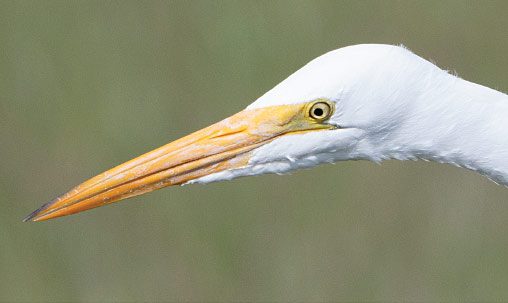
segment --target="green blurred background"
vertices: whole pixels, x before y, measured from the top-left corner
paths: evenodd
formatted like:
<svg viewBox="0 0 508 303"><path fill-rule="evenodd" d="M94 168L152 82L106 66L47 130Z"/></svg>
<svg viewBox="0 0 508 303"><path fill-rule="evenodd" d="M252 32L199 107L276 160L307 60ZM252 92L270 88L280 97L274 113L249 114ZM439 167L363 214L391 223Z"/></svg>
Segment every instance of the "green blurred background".
<svg viewBox="0 0 508 303"><path fill-rule="evenodd" d="M353 301L508 300L508 190L470 171L433 163L385 161L381 166L366 162L345 162L283 176L264 176L202 186L198 185L166 189L86 213L37 224L20 222L26 214L88 177L238 111L314 57L335 48L358 43L399 43L469 80L508 92L508 1L350 1L211 1L0 1L0 170L0 301Z"/></svg>

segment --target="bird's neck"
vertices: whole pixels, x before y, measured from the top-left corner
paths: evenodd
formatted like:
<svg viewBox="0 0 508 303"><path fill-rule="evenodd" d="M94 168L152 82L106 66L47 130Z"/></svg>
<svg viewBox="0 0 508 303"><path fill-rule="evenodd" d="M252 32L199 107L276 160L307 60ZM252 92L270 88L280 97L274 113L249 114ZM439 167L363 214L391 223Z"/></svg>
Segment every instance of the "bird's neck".
<svg viewBox="0 0 508 303"><path fill-rule="evenodd" d="M507 95L483 86L475 84L447 74L441 75L437 85L428 89L417 97L412 114L407 116L402 125L389 140L390 144L382 144L389 147L383 152L386 157L398 159L409 159L416 158L451 164L473 170L485 175L496 182L508 185L508 99Z"/></svg>

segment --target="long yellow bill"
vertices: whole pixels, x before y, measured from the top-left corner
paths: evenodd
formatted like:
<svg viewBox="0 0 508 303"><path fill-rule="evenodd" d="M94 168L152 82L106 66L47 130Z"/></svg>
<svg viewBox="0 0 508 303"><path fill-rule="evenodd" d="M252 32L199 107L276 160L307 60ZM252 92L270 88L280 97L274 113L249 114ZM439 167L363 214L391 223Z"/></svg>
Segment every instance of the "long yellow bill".
<svg viewBox="0 0 508 303"><path fill-rule="evenodd" d="M254 149L280 136L291 133L329 128L323 121L309 116L309 108L323 102L315 102L308 104L286 105L268 107L242 111L224 120L147 153L98 175L79 185L65 194L46 204L26 217L23 221L41 221L68 215L109 204L117 201L149 192L168 186L181 184L214 173L243 167L247 165Z"/></svg>

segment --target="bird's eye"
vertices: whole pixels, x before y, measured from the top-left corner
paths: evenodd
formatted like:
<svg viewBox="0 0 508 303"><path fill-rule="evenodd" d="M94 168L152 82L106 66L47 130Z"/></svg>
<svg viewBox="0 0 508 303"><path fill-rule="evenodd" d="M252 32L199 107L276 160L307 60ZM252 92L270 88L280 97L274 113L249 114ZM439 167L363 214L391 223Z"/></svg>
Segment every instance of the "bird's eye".
<svg viewBox="0 0 508 303"><path fill-rule="evenodd" d="M322 101L318 101L311 105L308 114L310 118L321 121L325 120L329 118L332 112L332 107L329 103L329 102Z"/></svg>

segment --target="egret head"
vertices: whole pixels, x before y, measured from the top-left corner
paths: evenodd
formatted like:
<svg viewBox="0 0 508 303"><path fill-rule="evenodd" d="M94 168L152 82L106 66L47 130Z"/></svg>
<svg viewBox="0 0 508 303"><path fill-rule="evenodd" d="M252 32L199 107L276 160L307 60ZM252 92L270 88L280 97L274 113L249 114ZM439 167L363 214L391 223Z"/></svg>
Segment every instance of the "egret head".
<svg viewBox="0 0 508 303"><path fill-rule="evenodd" d="M385 154L378 145L382 140L390 140L390 133L397 133L397 128L403 121L399 110L408 104L406 99L422 86L425 78L415 76L434 71L433 65L400 47L384 45L358 45L330 52L312 61L261 97L242 111L222 121L166 145L105 172L85 182L31 214L25 220L39 221L66 215L97 207L167 186L227 180L238 177L268 173L283 173L295 169L309 167L322 163L351 159L381 159Z"/></svg>
<svg viewBox="0 0 508 303"><path fill-rule="evenodd" d="M323 119L313 122L324 127L317 129L308 129L304 126L296 132L287 132L253 150L248 166L235 170L207 176L189 182L207 182L244 175L255 175L261 173L282 173L295 169L315 166L315 165L343 160L366 159L374 161L380 161L387 158L409 158L413 156L407 149L407 140L414 139L407 130L423 130L432 137L433 133L427 126L431 122L424 120L433 116L415 118L414 112L420 110L419 106L432 98L432 94L438 95L441 89L433 84L436 78L451 77L448 73L412 53L404 47L387 45L366 44L346 47L332 51L313 60L269 91L247 107L247 111L266 108L288 113L297 108L305 112L302 116L294 116L293 121L311 119L314 104L326 104L330 109Z"/></svg>

